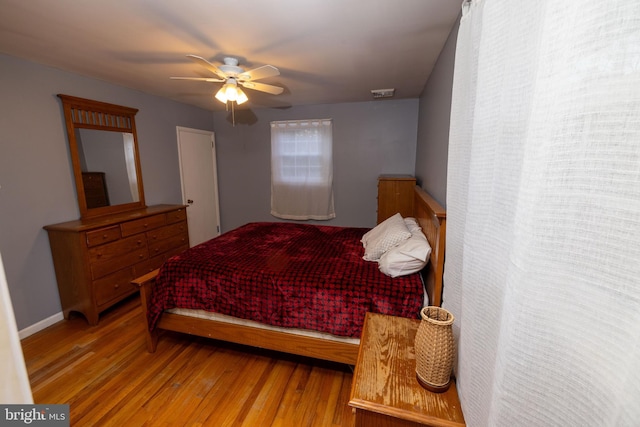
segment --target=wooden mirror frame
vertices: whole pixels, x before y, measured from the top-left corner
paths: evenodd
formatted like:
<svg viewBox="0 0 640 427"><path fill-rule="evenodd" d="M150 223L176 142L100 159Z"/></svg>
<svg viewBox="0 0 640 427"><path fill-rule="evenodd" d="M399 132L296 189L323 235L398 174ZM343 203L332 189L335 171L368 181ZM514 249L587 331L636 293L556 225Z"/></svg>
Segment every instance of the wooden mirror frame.
<svg viewBox="0 0 640 427"><path fill-rule="evenodd" d="M146 207L143 186L135 122L136 109L62 94L57 95L62 101L74 175L78 202L81 218L87 218L129 211ZM78 143L76 139L76 129L89 129L116 132L127 132L133 135L134 144L133 144L138 191L138 201L128 203L92 208L88 207L84 188Z"/></svg>

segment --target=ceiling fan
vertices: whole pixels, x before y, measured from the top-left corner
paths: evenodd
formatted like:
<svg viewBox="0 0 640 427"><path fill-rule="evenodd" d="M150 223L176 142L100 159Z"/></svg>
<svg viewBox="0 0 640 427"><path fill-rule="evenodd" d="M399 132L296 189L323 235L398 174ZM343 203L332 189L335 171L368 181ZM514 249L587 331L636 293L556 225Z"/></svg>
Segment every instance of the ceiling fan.
<svg viewBox="0 0 640 427"><path fill-rule="evenodd" d="M268 84L256 82L258 80L270 77L278 76L280 73L278 69L271 65L266 65L246 71L242 68L238 66L238 59L231 57L224 58L224 64L217 66L199 56L193 55L186 55L191 59L200 64L213 73L216 77L203 78L197 77L170 77L170 79L203 81L217 83L224 83L221 89L216 93L215 98L226 104L235 101L237 105L245 102L249 99L239 86L250 89L264 92L275 95L281 94L284 88Z"/></svg>

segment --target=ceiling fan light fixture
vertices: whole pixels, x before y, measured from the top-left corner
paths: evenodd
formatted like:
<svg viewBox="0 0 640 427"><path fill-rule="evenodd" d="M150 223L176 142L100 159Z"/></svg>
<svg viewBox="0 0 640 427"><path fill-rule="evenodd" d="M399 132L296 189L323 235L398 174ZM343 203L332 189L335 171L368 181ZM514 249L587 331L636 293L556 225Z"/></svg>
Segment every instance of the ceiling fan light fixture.
<svg viewBox="0 0 640 427"><path fill-rule="evenodd" d="M225 104L229 102L235 102L239 105L244 103L248 101L248 97L236 84L232 83L226 83L215 95L216 99Z"/></svg>
<svg viewBox="0 0 640 427"><path fill-rule="evenodd" d="M219 101L225 104L228 102L225 92L225 88L224 86L215 94L215 98Z"/></svg>
<svg viewBox="0 0 640 427"><path fill-rule="evenodd" d="M230 101L236 101L237 99L238 94L237 90L237 86L233 80L234 79L229 79L229 82L227 83L223 86L225 95L227 100Z"/></svg>
<svg viewBox="0 0 640 427"><path fill-rule="evenodd" d="M245 70L238 66L238 62L237 58L229 57L225 57L223 65L217 66L211 63L204 58L196 55L186 55L191 59L197 62L216 76L211 78L193 77L170 77L171 79L204 81L225 84L213 95L217 100L233 110L233 101L238 105L248 102L248 97L238 86L275 95L283 94L284 88L263 83L256 83L253 81L257 80L280 75L279 69L271 65L265 65L249 70Z"/></svg>
<svg viewBox="0 0 640 427"><path fill-rule="evenodd" d="M237 95L236 102L238 105L242 104L247 101L248 101L248 98L246 94L239 88L237 88Z"/></svg>

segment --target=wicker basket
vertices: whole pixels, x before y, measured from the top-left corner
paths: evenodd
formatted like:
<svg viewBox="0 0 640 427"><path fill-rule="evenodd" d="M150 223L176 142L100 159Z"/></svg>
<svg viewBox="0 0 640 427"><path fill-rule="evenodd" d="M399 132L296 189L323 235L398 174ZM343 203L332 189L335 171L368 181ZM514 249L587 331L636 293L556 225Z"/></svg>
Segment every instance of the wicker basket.
<svg viewBox="0 0 640 427"><path fill-rule="evenodd" d="M455 317L447 310L434 306L423 307L420 313L422 320L416 333L415 341L416 371L418 382L427 389L434 392L443 392L447 390L450 384L455 352L452 325Z"/></svg>

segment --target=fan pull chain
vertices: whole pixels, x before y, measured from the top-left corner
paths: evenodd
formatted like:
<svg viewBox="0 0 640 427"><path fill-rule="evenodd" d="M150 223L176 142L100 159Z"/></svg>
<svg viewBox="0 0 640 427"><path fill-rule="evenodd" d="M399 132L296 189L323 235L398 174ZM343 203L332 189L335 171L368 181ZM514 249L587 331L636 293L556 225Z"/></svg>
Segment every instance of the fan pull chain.
<svg viewBox="0 0 640 427"><path fill-rule="evenodd" d="M232 101L231 100L232 117L232 126L235 127L235 113L234 102Z"/></svg>
<svg viewBox="0 0 640 427"><path fill-rule="evenodd" d="M235 126L235 115L234 102L232 101L227 101L226 105L225 103L227 113L229 110L229 105L231 105L232 119L232 124L234 128Z"/></svg>

